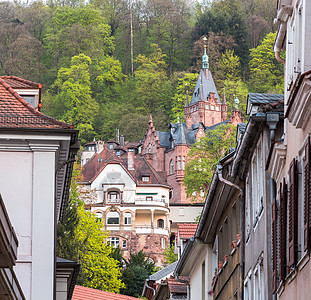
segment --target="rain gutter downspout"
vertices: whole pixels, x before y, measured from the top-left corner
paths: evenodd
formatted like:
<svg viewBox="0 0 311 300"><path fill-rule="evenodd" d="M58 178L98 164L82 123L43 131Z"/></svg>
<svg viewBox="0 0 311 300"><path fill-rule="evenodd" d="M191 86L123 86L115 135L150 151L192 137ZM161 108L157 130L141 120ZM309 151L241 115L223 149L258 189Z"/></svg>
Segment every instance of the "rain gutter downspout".
<svg viewBox="0 0 311 300"><path fill-rule="evenodd" d="M154 288L150 287L148 284L149 279L147 279L146 282L145 286L150 289L153 290L153 298L155 296L155 292L156 292Z"/></svg>
<svg viewBox="0 0 311 300"><path fill-rule="evenodd" d="M223 178L222 173L222 167L221 165L217 165L217 171L219 180L225 184L226 184L240 191L239 197L240 199L240 236L241 234L240 241L240 286L239 299L243 299L244 295L243 294L243 290L244 284L243 286L244 276L244 234L245 236L244 230L245 224L244 203L244 192L243 188L236 184L228 180Z"/></svg>

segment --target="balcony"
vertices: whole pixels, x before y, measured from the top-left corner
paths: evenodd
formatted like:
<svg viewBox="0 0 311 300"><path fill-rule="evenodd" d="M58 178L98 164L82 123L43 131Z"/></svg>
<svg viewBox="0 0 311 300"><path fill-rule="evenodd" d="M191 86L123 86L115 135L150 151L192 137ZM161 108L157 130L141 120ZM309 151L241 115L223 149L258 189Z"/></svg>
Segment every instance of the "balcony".
<svg viewBox="0 0 311 300"><path fill-rule="evenodd" d="M17 258L17 251L18 241L15 233L13 228L11 224L1 195L0 196L0 251L0 268L12 268Z"/></svg>
<svg viewBox="0 0 311 300"><path fill-rule="evenodd" d="M153 226L149 225L138 225L134 227L136 228L135 229L137 234L150 234L152 233L165 235L169 235L169 229L165 227L164 228L160 227Z"/></svg>
<svg viewBox="0 0 311 300"><path fill-rule="evenodd" d="M107 199L106 202L106 204L111 205L120 205L122 201L121 199Z"/></svg>
<svg viewBox="0 0 311 300"><path fill-rule="evenodd" d="M169 205L166 202L165 204L165 199L157 198L148 199L148 197L139 197L134 200L136 205L152 206L154 205L166 207Z"/></svg>

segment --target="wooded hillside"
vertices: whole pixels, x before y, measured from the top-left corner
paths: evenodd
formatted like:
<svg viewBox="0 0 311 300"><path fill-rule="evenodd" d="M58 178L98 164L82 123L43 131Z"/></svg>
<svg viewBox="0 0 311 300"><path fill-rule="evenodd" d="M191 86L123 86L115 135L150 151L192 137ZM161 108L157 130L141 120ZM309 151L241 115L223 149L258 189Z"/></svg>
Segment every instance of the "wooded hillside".
<svg viewBox="0 0 311 300"><path fill-rule="evenodd" d="M229 113L234 104L234 94L240 99L240 109L244 114L247 92L282 92L283 66L275 60L272 46L275 36L273 22L276 8L274 0L222 0L206 3L183 0L91 0L89 4L74 0L56 1L52 0L45 3L36 1L29 3L0 2L0 75L14 75L44 84L43 112L75 125L80 131L82 143L92 140L94 137L106 140L114 137L117 127L127 140L139 140L142 136L151 112L157 129L166 129L169 122L176 121L177 117L182 117L187 89L191 96L201 65L201 57L203 53L203 36L207 36L207 49L210 67L220 95L225 91Z"/></svg>

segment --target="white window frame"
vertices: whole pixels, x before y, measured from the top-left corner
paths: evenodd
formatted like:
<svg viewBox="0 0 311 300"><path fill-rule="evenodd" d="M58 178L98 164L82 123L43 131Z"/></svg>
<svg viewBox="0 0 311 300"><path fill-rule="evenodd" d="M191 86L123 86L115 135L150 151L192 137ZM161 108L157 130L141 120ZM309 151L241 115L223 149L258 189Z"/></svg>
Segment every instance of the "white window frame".
<svg viewBox="0 0 311 300"><path fill-rule="evenodd" d="M111 247L114 248L116 248L120 246L120 238L118 237L110 237L109 239L108 237L108 242L109 242Z"/></svg>
<svg viewBox="0 0 311 300"><path fill-rule="evenodd" d="M116 211L111 211L109 212L108 212L107 216L107 220L106 224L109 225L120 225L120 214ZM116 213L118 216L118 223L111 223L109 222L109 218L117 218ZM116 216L111 216L114 215Z"/></svg>
<svg viewBox="0 0 311 300"><path fill-rule="evenodd" d="M125 212L124 215L124 225L131 225L132 223L132 214L129 212Z"/></svg>

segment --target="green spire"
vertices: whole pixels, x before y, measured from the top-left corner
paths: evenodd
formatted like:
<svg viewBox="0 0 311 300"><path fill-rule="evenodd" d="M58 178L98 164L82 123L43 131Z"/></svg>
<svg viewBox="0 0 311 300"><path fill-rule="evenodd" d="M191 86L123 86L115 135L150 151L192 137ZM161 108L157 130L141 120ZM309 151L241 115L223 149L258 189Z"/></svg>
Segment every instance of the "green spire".
<svg viewBox="0 0 311 300"><path fill-rule="evenodd" d="M209 69L208 54L207 56L206 49L206 45L204 45L204 55L202 57L202 69Z"/></svg>

